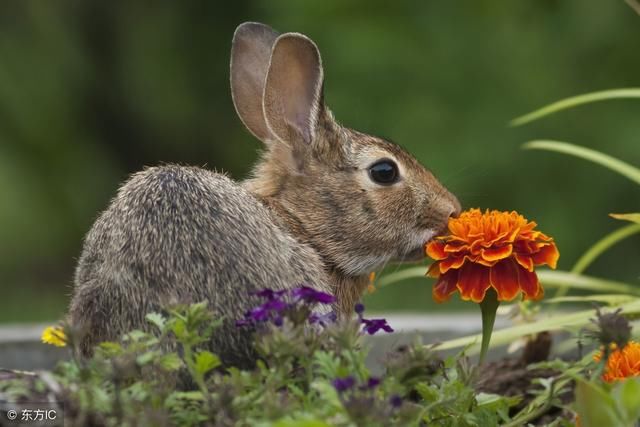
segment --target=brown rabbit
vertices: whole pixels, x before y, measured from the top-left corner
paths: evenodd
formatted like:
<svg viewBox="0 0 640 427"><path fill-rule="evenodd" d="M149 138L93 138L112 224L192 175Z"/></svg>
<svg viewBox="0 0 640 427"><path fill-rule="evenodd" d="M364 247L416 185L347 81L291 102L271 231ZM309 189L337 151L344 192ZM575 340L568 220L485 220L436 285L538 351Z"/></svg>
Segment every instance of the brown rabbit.
<svg viewBox="0 0 640 427"><path fill-rule="evenodd" d="M260 23L244 23L235 30L231 53L231 91L237 113L249 131L265 144L265 150L250 179L238 184L224 175L200 168L169 165L149 168L137 173L126 182L86 236L75 279L75 289L70 308L69 322L85 332L80 345L85 356L91 353L94 343L114 339L134 328L145 328L145 314L173 304L207 300L211 308L226 319L210 346L226 363L247 366L254 358L248 334L235 329L234 321L256 302L250 293L262 288L289 289L304 283L337 296L337 313L349 315L368 283L368 274L389 262L415 261L423 258L423 245L446 226L448 218L460 210L459 202L413 157L396 144L339 125L323 102L323 70L319 52L313 41L299 33L280 34Z"/></svg>

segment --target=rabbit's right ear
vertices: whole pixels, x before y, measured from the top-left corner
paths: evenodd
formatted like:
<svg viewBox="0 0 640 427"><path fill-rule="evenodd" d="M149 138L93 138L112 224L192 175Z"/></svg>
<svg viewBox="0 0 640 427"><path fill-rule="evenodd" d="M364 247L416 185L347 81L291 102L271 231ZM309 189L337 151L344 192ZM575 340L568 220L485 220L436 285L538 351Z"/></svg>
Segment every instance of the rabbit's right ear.
<svg viewBox="0 0 640 427"><path fill-rule="evenodd" d="M275 139L265 121L262 103L265 82L269 66L272 48L279 34L269 26L259 23L247 22L238 26L233 37L231 56L230 72L232 99L239 117L252 134L262 141L265 142Z"/></svg>

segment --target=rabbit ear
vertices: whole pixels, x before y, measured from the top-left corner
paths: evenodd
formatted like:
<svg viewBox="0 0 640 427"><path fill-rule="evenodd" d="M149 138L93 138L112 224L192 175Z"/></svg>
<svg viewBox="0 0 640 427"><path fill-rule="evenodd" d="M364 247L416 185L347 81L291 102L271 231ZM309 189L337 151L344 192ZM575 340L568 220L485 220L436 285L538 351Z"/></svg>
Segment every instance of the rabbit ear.
<svg viewBox="0 0 640 427"><path fill-rule="evenodd" d="M238 26L234 34L232 42L230 72L232 99L238 115L250 132L263 142L274 139L265 121L262 104L264 86L269 64L272 48L279 34L270 27L260 23L247 22Z"/></svg>
<svg viewBox="0 0 640 427"><path fill-rule="evenodd" d="M317 46L306 36L296 33L287 33L280 36L274 44L264 90L263 105L265 118L268 126L272 133L282 141L288 143L293 143L297 140L301 140L308 144L313 140L320 110L322 106L322 95L323 73L321 59Z"/></svg>

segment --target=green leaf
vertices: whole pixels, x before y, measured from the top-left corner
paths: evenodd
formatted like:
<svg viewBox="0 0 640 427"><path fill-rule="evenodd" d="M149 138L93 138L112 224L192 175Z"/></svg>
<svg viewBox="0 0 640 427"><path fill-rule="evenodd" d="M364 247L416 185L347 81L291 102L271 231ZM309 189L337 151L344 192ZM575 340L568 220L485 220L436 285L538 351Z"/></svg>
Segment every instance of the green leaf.
<svg viewBox="0 0 640 427"><path fill-rule="evenodd" d="M425 277L427 271L427 267L423 266L419 267L414 267L408 268L389 274L387 274L379 278L376 283L376 287L379 288L401 281L418 277Z"/></svg>
<svg viewBox="0 0 640 427"><path fill-rule="evenodd" d="M640 213L635 213L619 214L611 213L610 216L616 219L628 221L633 222L637 224L640 224Z"/></svg>
<svg viewBox="0 0 640 427"><path fill-rule="evenodd" d="M181 368L183 364L182 359L175 353L169 353L162 356L159 361L159 365L166 371L173 371L177 370Z"/></svg>
<svg viewBox="0 0 640 427"><path fill-rule="evenodd" d="M414 385L414 388L416 391L425 402L435 402L439 400L441 392L440 390L433 386L431 386L425 382L421 382Z"/></svg>
<svg viewBox="0 0 640 427"><path fill-rule="evenodd" d="M491 407L498 403L505 403L509 406L513 406L519 403L523 399L519 396L511 396L511 397L488 393L482 392L477 394L476 399L477 405L481 407L486 406Z"/></svg>
<svg viewBox="0 0 640 427"><path fill-rule="evenodd" d="M553 103L525 115L516 118L510 121L510 126L519 126L536 120L540 118L554 113L563 110L575 107L581 105L605 100L631 98L640 98L640 88L625 88L621 89L614 89L589 93L567 98Z"/></svg>
<svg viewBox="0 0 640 427"><path fill-rule="evenodd" d="M523 145L523 149L535 149L553 151L571 155L591 161L607 168L639 184L640 184L640 169L637 168L623 161L603 153L587 148L564 142L549 140L536 140L528 142Z"/></svg>
<svg viewBox="0 0 640 427"><path fill-rule="evenodd" d="M638 296L622 294L597 294L595 295L579 296L557 297L543 300L543 303L560 303L564 302L568 303L583 302L600 302L605 303L611 306L615 306L636 300Z"/></svg>
<svg viewBox="0 0 640 427"><path fill-rule="evenodd" d="M174 334L175 334L176 338L180 341L184 340L187 337L188 333L186 326L186 322L184 320L177 318L175 318L171 325L171 329Z"/></svg>
<svg viewBox="0 0 640 427"><path fill-rule="evenodd" d="M618 383L613 391L613 397L618 403L619 408L621 409L627 421L631 424L640 418L640 380L636 378L629 378Z"/></svg>
<svg viewBox="0 0 640 427"><path fill-rule="evenodd" d="M152 350L141 354L136 359L137 364L142 366L147 364L153 361L155 358L160 356L160 352L156 350Z"/></svg>
<svg viewBox="0 0 640 427"><path fill-rule="evenodd" d="M130 341L138 342L149 337L149 336L146 332L139 330L132 330L124 336L124 339Z"/></svg>
<svg viewBox="0 0 640 427"><path fill-rule="evenodd" d="M212 353L208 351L202 351L197 353L195 357L195 365L196 369L199 373L203 375L221 365L221 361L217 356Z"/></svg>
<svg viewBox="0 0 640 427"><path fill-rule="evenodd" d="M640 286L636 286L621 282L604 279L563 271L539 270L537 274L540 281L545 287L567 287L575 289L597 292L622 293L627 294L640 295Z"/></svg>
<svg viewBox="0 0 640 427"><path fill-rule="evenodd" d="M622 426L618 414L616 413L615 402L607 392L595 384L578 378L575 391L575 401L576 411L580 418L581 426L586 427Z"/></svg>
<svg viewBox="0 0 640 427"><path fill-rule="evenodd" d="M146 315L146 320L156 326L161 330L159 331L164 331L164 327L166 322L166 320L161 314L157 313L150 313Z"/></svg>
<svg viewBox="0 0 640 427"><path fill-rule="evenodd" d="M331 425L322 420L316 418L304 419L293 419L289 418L287 419L282 419L277 421L272 425L275 427L330 427Z"/></svg>
<svg viewBox="0 0 640 427"><path fill-rule="evenodd" d="M342 408L342 404L336 390L332 385L325 381L321 380L317 380L312 382L310 387L317 392L321 401L326 405L336 410Z"/></svg>
<svg viewBox="0 0 640 427"><path fill-rule="evenodd" d="M99 344L99 349L104 357L111 358L123 354L124 350L120 344L115 342L103 342Z"/></svg>
<svg viewBox="0 0 640 427"><path fill-rule="evenodd" d="M167 398L167 400L173 401L180 400L204 401L204 394L200 391L177 391L170 394Z"/></svg>

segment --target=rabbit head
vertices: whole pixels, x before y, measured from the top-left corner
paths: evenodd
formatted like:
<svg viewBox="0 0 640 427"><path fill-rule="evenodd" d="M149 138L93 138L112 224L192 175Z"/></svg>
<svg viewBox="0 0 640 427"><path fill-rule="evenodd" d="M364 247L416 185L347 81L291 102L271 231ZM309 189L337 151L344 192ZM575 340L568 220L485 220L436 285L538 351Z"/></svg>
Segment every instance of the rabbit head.
<svg viewBox="0 0 640 427"><path fill-rule="evenodd" d="M444 188L433 175L412 156L395 143L341 126L335 120L323 101L323 67L317 46L306 36L296 33L279 34L269 27L256 23L246 23L239 26L233 38L231 65L231 84L233 100L239 116L250 132L265 144L266 149L251 178L245 182L246 187L280 216L296 238L312 247L319 253L327 267L346 276L361 276L382 267L388 262L416 261L424 257L424 244L443 231L450 216L458 214L460 207L458 200Z"/></svg>

